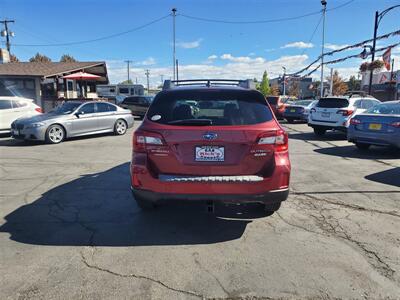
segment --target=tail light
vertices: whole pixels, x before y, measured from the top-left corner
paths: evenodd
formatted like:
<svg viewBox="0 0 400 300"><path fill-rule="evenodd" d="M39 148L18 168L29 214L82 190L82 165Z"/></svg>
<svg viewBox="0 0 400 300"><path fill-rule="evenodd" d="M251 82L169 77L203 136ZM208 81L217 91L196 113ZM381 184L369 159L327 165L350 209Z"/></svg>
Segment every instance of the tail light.
<svg viewBox="0 0 400 300"><path fill-rule="evenodd" d="M350 124L353 125L357 125L361 124L361 121L358 119L353 118L350 120Z"/></svg>
<svg viewBox="0 0 400 300"><path fill-rule="evenodd" d="M133 140L133 150L136 152L145 152L147 151L146 147L150 145L156 146L157 145L164 145L162 136L159 134L151 132L142 132L138 131L134 133Z"/></svg>
<svg viewBox="0 0 400 300"><path fill-rule="evenodd" d="M400 128L400 122L394 122L390 124L390 126L398 128Z"/></svg>
<svg viewBox="0 0 400 300"><path fill-rule="evenodd" d="M286 132L282 130L276 130L278 131L273 131L264 133L259 136L257 145L274 145L275 147L275 151L280 152L288 150L288 136Z"/></svg>
<svg viewBox="0 0 400 300"><path fill-rule="evenodd" d="M43 112L42 108L38 107L36 107L35 110L36 112L43 113Z"/></svg>
<svg viewBox="0 0 400 300"><path fill-rule="evenodd" d="M338 109L337 114L342 114L344 116L349 116L353 114L354 110L339 110Z"/></svg>

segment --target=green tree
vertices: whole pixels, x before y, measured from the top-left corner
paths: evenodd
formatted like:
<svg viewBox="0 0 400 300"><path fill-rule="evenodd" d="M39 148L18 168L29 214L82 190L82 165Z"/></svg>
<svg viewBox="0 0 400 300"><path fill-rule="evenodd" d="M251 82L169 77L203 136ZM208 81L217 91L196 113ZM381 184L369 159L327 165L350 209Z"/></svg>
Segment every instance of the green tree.
<svg viewBox="0 0 400 300"><path fill-rule="evenodd" d="M125 80L119 83L120 84L133 84L132 80L130 78L129 80Z"/></svg>
<svg viewBox="0 0 400 300"><path fill-rule="evenodd" d="M47 63L51 62L51 59L48 57L39 53L38 52L35 56L29 59L29 62L38 62Z"/></svg>
<svg viewBox="0 0 400 300"><path fill-rule="evenodd" d="M354 91L356 90L360 90L360 80L357 80L355 76L353 74L352 77L351 75L347 84L348 86L348 90Z"/></svg>
<svg viewBox="0 0 400 300"><path fill-rule="evenodd" d="M271 88L269 84L269 80L268 76L267 71L264 71L263 75L262 80L259 86L259 91L265 96L270 95L271 93Z"/></svg>
<svg viewBox="0 0 400 300"><path fill-rule="evenodd" d="M77 62L77 60L72 56L68 54L64 54L60 59L60 62Z"/></svg>

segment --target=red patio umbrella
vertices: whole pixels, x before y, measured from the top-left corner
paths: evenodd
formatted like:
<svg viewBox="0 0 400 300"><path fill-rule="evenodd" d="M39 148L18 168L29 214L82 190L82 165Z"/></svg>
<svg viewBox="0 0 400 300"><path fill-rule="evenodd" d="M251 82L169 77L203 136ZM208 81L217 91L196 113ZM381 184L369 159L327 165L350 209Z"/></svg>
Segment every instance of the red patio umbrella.
<svg viewBox="0 0 400 300"><path fill-rule="evenodd" d="M80 72L75 73L64 76L61 78L66 79L82 81L94 81L101 78L101 76L96 75L80 71ZM81 96L82 94L82 85L80 84ZM86 84L86 82L85 83L85 89L87 89ZM85 95L86 93L88 91L85 91Z"/></svg>

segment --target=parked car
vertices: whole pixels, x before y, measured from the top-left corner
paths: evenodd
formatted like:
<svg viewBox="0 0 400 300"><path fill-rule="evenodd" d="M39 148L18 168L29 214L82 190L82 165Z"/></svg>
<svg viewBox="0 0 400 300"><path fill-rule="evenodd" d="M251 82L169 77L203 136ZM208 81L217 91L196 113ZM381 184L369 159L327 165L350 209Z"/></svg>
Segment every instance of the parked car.
<svg viewBox="0 0 400 300"><path fill-rule="evenodd" d="M380 103L380 101L372 97L361 97L358 95L342 96L332 96L321 98L315 106L315 107L310 110L308 125L313 128L315 134L319 136L324 135L327 130L337 130L346 132L349 125L349 120L356 115Z"/></svg>
<svg viewBox="0 0 400 300"><path fill-rule="evenodd" d="M297 120L306 121L308 121L308 116L311 109L315 106L318 101L319 100L299 100L301 101L296 101L291 103L287 105L283 114L283 117L289 122L287 123L292 123Z"/></svg>
<svg viewBox="0 0 400 300"><path fill-rule="evenodd" d="M129 96L124 99L120 105L122 107L131 110L132 114L138 116L142 118L144 117L153 99L153 97L147 96Z"/></svg>
<svg viewBox="0 0 400 300"><path fill-rule="evenodd" d="M0 134L9 134L11 131L11 125L13 121L21 117L26 116L31 116L41 114L43 110L39 106L34 103L32 99L25 98L19 97L6 97L0 96Z"/></svg>
<svg viewBox="0 0 400 300"><path fill-rule="evenodd" d="M165 82L163 90L157 94L140 126L135 132L133 138L133 153L131 165L131 183L133 195L139 206L144 209L153 208L158 202L171 200L190 201L215 201L239 203L248 202L261 202L266 211L275 211L280 207L280 203L288 197L289 190L290 166L288 151L288 135L276 120L263 95L251 87L250 81L235 81L236 85L228 86L224 84L218 85L218 80L208 80L202 85L197 81L191 86L189 81ZM194 104L198 109L195 116L192 108Z"/></svg>
<svg viewBox="0 0 400 300"><path fill-rule="evenodd" d="M350 120L350 125L348 129L348 141L353 143L360 149L368 149L371 145L384 146L390 146L400 148L400 101L392 101L388 102L382 103L371 108L365 112L357 115Z"/></svg>
<svg viewBox="0 0 400 300"><path fill-rule="evenodd" d="M102 133L113 132L117 135L121 135L125 134L128 128L132 127L134 121L130 111L106 102L93 102L71 101L64 103L51 112L33 117L18 119L11 124L12 136L17 139L45 141L52 144L56 144L62 142L65 138Z"/></svg>
<svg viewBox="0 0 400 300"><path fill-rule="evenodd" d="M272 109L277 119L283 119L283 114L285 110L287 105L289 105L293 100L294 102L295 98L287 96L267 96L266 98Z"/></svg>

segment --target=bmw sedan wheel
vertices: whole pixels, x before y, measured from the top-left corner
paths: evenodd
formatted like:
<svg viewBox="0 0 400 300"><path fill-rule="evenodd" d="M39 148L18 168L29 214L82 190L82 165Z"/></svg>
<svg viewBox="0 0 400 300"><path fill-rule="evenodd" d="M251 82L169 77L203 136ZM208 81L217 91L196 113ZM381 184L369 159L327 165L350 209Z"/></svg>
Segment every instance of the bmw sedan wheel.
<svg viewBox="0 0 400 300"><path fill-rule="evenodd" d="M114 133L117 135L124 135L126 133L127 129L127 124L124 120L120 119L118 119L115 124L114 127Z"/></svg>
<svg viewBox="0 0 400 300"><path fill-rule="evenodd" d="M57 144L62 142L65 138L65 131L63 127L59 125L55 124L57 125L52 125L47 129L46 134L46 142L53 144Z"/></svg>

